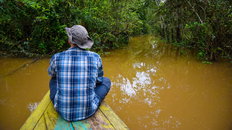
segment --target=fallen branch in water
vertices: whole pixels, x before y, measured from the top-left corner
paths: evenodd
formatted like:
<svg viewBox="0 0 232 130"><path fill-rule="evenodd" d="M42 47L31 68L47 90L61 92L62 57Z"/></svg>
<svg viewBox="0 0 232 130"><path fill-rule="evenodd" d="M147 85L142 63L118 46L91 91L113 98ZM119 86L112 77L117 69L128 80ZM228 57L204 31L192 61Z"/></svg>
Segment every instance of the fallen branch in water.
<svg viewBox="0 0 232 130"><path fill-rule="evenodd" d="M0 75L0 78L3 78L11 75L23 68L27 67L32 64L36 62L42 58L46 56L54 53L54 51L50 52L49 54L43 55L34 59L31 61L22 65L15 69L11 71L6 74L2 75Z"/></svg>
<svg viewBox="0 0 232 130"><path fill-rule="evenodd" d="M6 74L2 75L0 75L0 78L3 78L11 75L23 68L24 68L34 63L40 59L41 57L34 59L31 61L22 65L15 69L11 71Z"/></svg>

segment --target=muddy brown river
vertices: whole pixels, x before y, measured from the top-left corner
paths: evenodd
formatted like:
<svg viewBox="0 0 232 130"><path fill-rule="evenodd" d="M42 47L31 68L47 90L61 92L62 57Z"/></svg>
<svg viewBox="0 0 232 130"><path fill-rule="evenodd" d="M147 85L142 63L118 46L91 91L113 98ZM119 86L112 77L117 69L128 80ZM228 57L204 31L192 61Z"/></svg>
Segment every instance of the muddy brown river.
<svg viewBox="0 0 232 130"><path fill-rule="evenodd" d="M204 64L194 58L191 54L186 55L187 52L163 43L150 35L131 38L128 46L122 49L111 51L109 55L102 57L105 76L112 80L112 89L105 100L119 116L128 126L132 130L141 130L145 129L164 130L174 129L181 130L227 130L232 129L232 64L223 62L208 64ZM14 58L0 58L0 130L10 130L19 129L31 113L36 107L42 98L48 90L49 77L47 71L49 59L45 58L18 70L14 73L10 73L20 66L33 60L32 59Z"/></svg>

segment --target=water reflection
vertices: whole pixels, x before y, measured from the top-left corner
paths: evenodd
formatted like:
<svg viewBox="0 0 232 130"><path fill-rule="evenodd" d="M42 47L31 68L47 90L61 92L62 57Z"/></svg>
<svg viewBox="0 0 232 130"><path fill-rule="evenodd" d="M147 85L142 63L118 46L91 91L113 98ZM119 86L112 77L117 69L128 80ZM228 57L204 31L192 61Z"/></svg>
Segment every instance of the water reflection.
<svg viewBox="0 0 232 130"><path fill-rule="evenodd" d="M117 80L117 82L112 82L112 85L115 86L120 87L122 92L123 92L129 96L133 96L136 95L135 89L133 87L129 79L126 78L119 74Z"/></svg>
<svg viewBox="0 0 232 130"><path fill-rule="evenodd" d="M133 79L133 86L138 89L145 88L146 86L151 84L151 79L149 74L145 72L136 72L136 75Z"/></svg>
<svg viewBox="0 0 232 130"><path fill-rule="evenodd" d="M30 112L32 112L36 109L39 104L39 102L35 102L33 103L29 103L28 108Z"/></svg>
<svg viewBox="0 0 232 130"><path fill-rule="evenodd" d="M138 62L138 60L134 59L136 61L131 63L125 62L119 66L127 67L127 73L120 72L119 71L117 76L114 76L112 84L112 86L116 88L120 88L121 94L121 95L125 95L120 97L120 99L114 100L117 95L114 91L112 94L113 103L117 101L121 104L125 104L126 105L137 102L137 103L141 104L146 107L145 111L142 115L144 116L139 116L139 115L135 118L137 123L138 123L142 122L144 123L140 125L143 127L141 128L147 128L160 127L167 126L167 128L178 128L181 124L181 122L173 116L168 116L167 118L160 120L160 114L165 111L159 106L159 102L161 101L160 93L171 88L171 86L167 79L158 73L159 71L158 66L159 68L159 63L152 63ZM142 121L146 120L147 124ZM122 110L122 108L118 108L118 110ZM135 111L137 110L132 109L134 108L131 109ZM139 107L136 109L140 109ZM126 120L130 120L132 119L128 119ZM151 111L146 111L149 110Z"/></svg>
<svg viewBox="0 0 232 130"><path fill-rule="evenodd" d="M232 96L232 88L230 87L232 83L232 68L228 67L228 64L214 64L210 66L208 65L202 64L189 55L183 57L183 50L172 46L168 44L163 44L151 37L138 37L130 40L129 48L120 50L113 51L111 55L103 58L104 67L106 76L111 78L112 82L112 89L106 100L109 105L113 108L132 130L143 129L216 129L224 128L224 126L230 127L230 125L225 125L232 123L232 117L228 116L225 118L222 113L232 112L231 108L232 104L228 102L225 104L221 102L229 101ZM222 107L224 109L215 109L211 104ZM219 91L222 98L217 97ZM226 90L219 86L225 86ZM212 109L215 111L206 112ZM203 127L201 122L205 122ZM184 51L186 53L190 53L192 52ZM218 77L222 77L219 80ZM227 112L224 111L226 108Z"/></svg>

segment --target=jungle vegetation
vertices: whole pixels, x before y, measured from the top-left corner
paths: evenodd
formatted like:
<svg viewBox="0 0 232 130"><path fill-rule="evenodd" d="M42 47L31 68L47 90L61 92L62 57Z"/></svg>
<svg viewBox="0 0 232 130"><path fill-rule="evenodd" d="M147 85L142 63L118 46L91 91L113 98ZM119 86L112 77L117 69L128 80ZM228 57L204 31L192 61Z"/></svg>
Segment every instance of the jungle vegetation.
<svg viewBox="0 0 232 130"><path fill-rule="evenodd" d="M232 0L167 0L163 3L159 3L158 9L155 11L155 15L152 19L154 21L152 26L156 28L161 37L165 39L169 42L174 44L178 46L187 48L194 49L198 58L202 60L210 61L214 61L218 60L222 58L231 60L232 52Z"/></svg>
<svg viewBox="0 0 232 130"><path fill-rule="evenodd" d="M93 50L101 53L105 50L118 48L127 44L129 37L137 35L150 34L158 35L169 43L184 48L189 48L195 50L197 57L202 60L215 61L222 58L231 59L232 55L232 44L231 40L232 34L232 2L229 0L0 0L0 50L2 54L9 53L26 56L30 56L54 53L63 50L68 47L67 43L67 39L64 28L69 27L76 24L80 24L86 27L95 43Z"/></svg>

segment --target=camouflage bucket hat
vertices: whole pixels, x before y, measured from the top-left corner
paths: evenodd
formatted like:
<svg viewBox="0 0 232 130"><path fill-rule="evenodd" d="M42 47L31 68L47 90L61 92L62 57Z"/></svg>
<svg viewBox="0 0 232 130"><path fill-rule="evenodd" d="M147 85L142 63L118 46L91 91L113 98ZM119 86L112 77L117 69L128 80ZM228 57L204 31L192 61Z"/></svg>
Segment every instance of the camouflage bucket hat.
<svg viewBox="0 0 232 130"><path fill-rule="evenodd" d="M66 27L65 29L67 33L69 41L73 44L75 44L79 47L83 49L87 49L91 48L94 42L93 41L89 36L87 30L85 29L86 28L80 25L75 25L70 28L68 28Z"/></svg>

